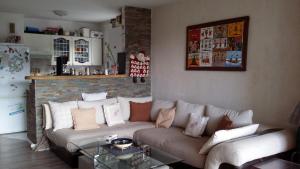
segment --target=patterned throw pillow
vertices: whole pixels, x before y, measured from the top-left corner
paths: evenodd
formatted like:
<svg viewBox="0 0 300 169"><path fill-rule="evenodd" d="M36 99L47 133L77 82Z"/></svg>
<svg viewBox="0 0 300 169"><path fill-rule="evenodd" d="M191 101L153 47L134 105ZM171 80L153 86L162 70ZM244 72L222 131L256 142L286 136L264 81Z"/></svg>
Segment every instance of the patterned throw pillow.
<svg viewBox="0 0 300 169"><path fill-rule="evenodd" d="M204 133L207 123L209 119L209 117L206 117L202 116L198 113L191 113L190 116L188 123L185 129L184 134L185 134L189 136L195 137L199 137Z"/></svg>
<svg viewBox="0 0 300 169"><path fill-rule="evenodd" d="M120 108L120 104L118 103L110 105L103 105L104 113L105 118L108 126L113 126L119 124L123 124L126 122L123 119L122 112L121 114Z"/></svg>

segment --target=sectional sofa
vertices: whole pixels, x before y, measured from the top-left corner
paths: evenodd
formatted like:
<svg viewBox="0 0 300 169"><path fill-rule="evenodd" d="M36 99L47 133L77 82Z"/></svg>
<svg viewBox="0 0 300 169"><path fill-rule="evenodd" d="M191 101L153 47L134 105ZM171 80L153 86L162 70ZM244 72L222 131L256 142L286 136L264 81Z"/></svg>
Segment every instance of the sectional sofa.
<svg viewBox="0 0 300 169"><path fill-rule="evenodd" d="M137 144L147 144L161 149L182 159L184 163L196 168L217 169L223 166L234 168L238 167L242 167L258 159L264 158L292 150L295 146L295 134L291 131L287 129L279 129L272 127L268 127L260 125L256 132L253 134L220 142L214 145L205 153L199 153L200 149L213 137L215 131L211 130L206 130L205 134L200 137L194 137L188 136L183 132L189 116L181 113L176 113L174 122L170 128L155 128L155 122L159 109L164 108L176 107L182 111L182 107L178 108L178 103L187 105L186 110L190 111L196 104L191 104L180 101L175 102L169 101L155 100L152 102L151 121L147 122L129 122L130 111L128 106L130 101L142 103L153 100L151 97L141 98L127 98L119 97L113 99L98 101L97 105L103 105L107 103L114 103L119 102L121 106L121 110L126 123L109 127L103 123L100 128L88 130L77 131L71 128L60 129L56 131L53 130L51 115L51 110L48 104L43 104L44 120L44 126L46 135L49 141L50 149L54 152L61 158L73 167L77 167L79 153L77 147L72 144L83 145L93 142L97 139L116 134L120 137L132 137ZM211 122L207 124L208 128L214 128L221 114L209 113L207 105L205 110L203 116L211 116ZM220 111L225 114L232 115L232 111ZM250 112L250 116L252 124L252 117ZM245 118L237 116L234 118ZM242 121L243 119L238 119Z"/></svg>

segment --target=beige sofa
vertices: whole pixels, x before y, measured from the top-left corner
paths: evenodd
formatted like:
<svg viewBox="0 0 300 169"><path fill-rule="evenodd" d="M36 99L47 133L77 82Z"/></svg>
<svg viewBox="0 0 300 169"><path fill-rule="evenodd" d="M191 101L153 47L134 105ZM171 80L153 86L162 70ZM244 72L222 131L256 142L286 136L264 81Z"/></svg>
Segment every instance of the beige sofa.
<svg viewBox="0 0 300 169"><path fill-rule="evenodd" d="M222 163L226 163L238 167L250 161L288 151L295 147L295 137L293 132L286 130L274 131L241 139L227 141L213 147L208 154L202 155L198 153L201 148L210 137L211 136L191 137L183 134L184 128L174 125L170 128L155 128L155 120L157 116L157 112L160 107L165 108L175 106L175 103L167 101L161 101L158 103L154 102L151 113L152 122L131 122L127 121L126 123L110 127L104 124L100 128L91 130L77 131L70 128L66 129L61 129L54 132L50 127L46 127L46 135L49 140L51 150L73 167L77 167L78 153L78 147L74 146L74 143L81 146L93 142L98 139L111 135L116 134L120 137L130 137L134 139L137 144L145 144L153 146L180 158L187 164L197 168L214 169L218 169ZM48 105L43 105L44 117L47 117L49 122L50 110ZM186 123L181 119L187 119L181 113L181 117L176 119L182 124ZM265 131L268 129L261 125L258 132Z"/></svg>

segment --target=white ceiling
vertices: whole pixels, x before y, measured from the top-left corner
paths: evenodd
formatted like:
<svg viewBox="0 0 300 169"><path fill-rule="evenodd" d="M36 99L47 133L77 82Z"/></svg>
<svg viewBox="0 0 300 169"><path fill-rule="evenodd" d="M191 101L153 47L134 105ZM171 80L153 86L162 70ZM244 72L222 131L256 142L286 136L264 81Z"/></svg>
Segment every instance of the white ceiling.
<svg viewBox="0 0 300 169"><path fill-rule="evenodd" d="M177 0L0 0L0 12L7 12L20 13L25 15L25 17L32 18L60 19L65 20L77 21L98 22L104 21L115 17L120 13L119 9L124 6L131 6L147 8L151 8L162 5L174 2ZM68 15L63 17L59 17L53 14L52 10L66 10L68 13Z"/></svg>

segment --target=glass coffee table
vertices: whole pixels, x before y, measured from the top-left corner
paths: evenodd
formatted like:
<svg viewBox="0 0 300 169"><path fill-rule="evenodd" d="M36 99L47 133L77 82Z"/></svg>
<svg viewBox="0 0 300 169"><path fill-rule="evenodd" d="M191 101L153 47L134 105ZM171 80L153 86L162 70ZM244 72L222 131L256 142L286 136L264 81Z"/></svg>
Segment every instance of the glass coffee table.
<svg viewBox="0 0 300 169"><path fill-rule="evenodd" d="M76 146L83 155L83 156L79 157L79 169L124 169L168 169L173 168L169 165L176 165L176 163L180 163L182 160L168 153L162 151L158 149L147 145L137 146L133 146L130 148L124 150L120 150L116 152L115 147L108 143L104 140L99 140L83 146L79 146L74 143L71 143Z"/></svg>

